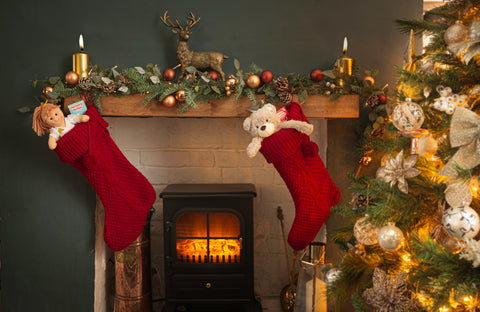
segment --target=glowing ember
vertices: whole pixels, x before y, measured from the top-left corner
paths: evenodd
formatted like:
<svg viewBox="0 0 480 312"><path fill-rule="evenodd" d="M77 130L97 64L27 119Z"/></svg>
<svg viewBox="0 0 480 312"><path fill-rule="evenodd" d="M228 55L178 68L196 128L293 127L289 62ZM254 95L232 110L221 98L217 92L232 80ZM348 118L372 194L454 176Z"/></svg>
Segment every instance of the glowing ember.
<svg viewBox="0 0 480 312"><path fill-rule="evenodd" d="M177 239L177 259L181 262L203 262L201 263L210 262L240 262L240 255L241 245L239 240L235 239L209 239L209 247L207 244L207 239Z"/></svg>

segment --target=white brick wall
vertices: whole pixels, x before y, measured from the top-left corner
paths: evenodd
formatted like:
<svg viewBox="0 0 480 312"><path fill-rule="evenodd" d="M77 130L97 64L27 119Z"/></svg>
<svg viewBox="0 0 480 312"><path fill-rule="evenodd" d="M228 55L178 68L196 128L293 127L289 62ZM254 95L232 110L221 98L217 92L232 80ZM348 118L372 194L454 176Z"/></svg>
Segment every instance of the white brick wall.
<svg viewBox="0 0 480 312"><path fill-rule="evenodd" d="M285 218L286 236L294 218L294 204L283 181L272 165L268 164L260 153L253 159L246 157L245 149L251 139L250 135L242 129L243 119L239 118L106 118L110 125L111 136L125 155L147 178L153 185L158 195L167 184L178 183L255 183L258 195L255 201L254 213L255 279L255 293L260 299L264 311L274 312L281 311L279 300L280 291L288 282L288 274L280 222L277 218L277 207L282 206ZM151 222L152 267L159 273L152 276L153 299L164 297L163 271L163 227L161 199L157 198L154 206L155 212ZM311 137L319 145L321 156L325 161L326 149L326 121L314 119L309 121L316 127ZM160 311L160 304L155 304L155 311ZM292 257L290 250L290 262Z"/></svg>

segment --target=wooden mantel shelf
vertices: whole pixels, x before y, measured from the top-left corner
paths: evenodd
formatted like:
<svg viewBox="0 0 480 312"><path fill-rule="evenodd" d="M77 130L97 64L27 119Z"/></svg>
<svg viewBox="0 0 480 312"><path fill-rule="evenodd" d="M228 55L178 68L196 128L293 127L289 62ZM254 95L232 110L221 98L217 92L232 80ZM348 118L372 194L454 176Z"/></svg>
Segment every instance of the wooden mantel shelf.
<svg viewBox="0 0 480 312"><path fill-rule="evenodd" d="M106 96L100 99L103 116L120 117L118 116L131 117L246 117L250 115L248 109L252 106L252 102L246 97L242 97L236 102L233 97L214 100L209 100L202 103L197 103L198 109L190 108L184 113L179 113L176 107L170 108L165 107L158 100L153 100L142 106L145 96L141 94L134 95L114 96ZM359 95L343 95L334 102L330 102L328 96L324 95L310 95L305 102L301 104L306 117L311 118L359 118ZM80 100L80 98L73 97L65 98L65 106ZM259 95L257 99L259 101L265 97ZM293 100L299 102L295 95Z"/></svg>

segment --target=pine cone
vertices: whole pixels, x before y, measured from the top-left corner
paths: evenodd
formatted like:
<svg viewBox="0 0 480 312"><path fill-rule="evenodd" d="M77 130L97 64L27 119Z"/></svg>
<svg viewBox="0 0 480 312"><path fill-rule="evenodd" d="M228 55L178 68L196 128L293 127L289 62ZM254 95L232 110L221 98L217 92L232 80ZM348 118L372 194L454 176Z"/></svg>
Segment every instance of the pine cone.
<svg viewBox="0 0 480 312"><path fill-rule="evenodd" d="M292 94L287 92L282 93L279 97L281 102L287 104L288 104L292 102Z"/></svg>
<svg viewBox="0 0 480 312"><path fill-rule="evenodd" d="M93 83L93 79L89 77L83 77L81 78L80 79L78 85L81 89L86 90L91 90L92 86L91 83Z"/></svg>
<svg viewBox="0 0 480 312"><path fill-rule="evenodd" d="M366 196L361 194L355 193L354 192L353 197L351 202L354 210L365 210L368 206L371 200Z"/></svg>
<svg viewBox="0 0 480 312"><path fill-rule="evenodd" d="M372 110L377 106L380 104L380 99L379 95L378 95L373 94L369 96L366 101L366 106L370 108L370 110Z"/></svg>
<svg viewBox="0 0 480 312"><path fill-rule="evenodd" d="M131 84L131 81L127 78L121 73L120 73L119 77L122 84L127 85Z"/></svg>
<svg viewBox="0 0 480 312"><path fill-rule="evenodd" d="M198 80L197 79L196 73L188 73L187 75L186 73L185 79L184 77L185 81L186 81L190 83L194 83Z"/></svg>
<svg viewBox="0 0 480 312"><path fill-rule="evenodd" d="M113 81L109 83L102 83L101 89L107 94L113 93L115 90L115 84Z"/></svg>
<svg viewBox="0 0 480 312"><path fill-rule="evenodd" d="M284 92L289 91L290 87L289 89L288 79L283 77L279 77L275 82L275 88L280 92Z"/></svg>
<svg viewBox="0 0 480 312"><path fill-rule="evenodd" d="M378 127L380 128L375 129L371 132L371 136L374 138L378 138L378 139L382 138L385 132L385 128L382 126Z"/></svg>

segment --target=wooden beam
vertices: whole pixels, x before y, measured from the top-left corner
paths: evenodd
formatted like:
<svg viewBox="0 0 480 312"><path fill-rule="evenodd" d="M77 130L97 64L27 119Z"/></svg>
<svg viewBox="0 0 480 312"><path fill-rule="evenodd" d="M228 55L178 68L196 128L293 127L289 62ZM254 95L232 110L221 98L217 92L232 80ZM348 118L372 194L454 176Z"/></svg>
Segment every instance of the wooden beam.
<svg viewBox="0 0 480 312"><path fill-rule="evenodd" d="M146 95L142 94L134 94L136 95L113 96L106 96L101 98L102 116L146 117L246 117L250 115L248 109L252 107L252 103L247 97L242 97L236 102L233 97L227 97L222 99L210 100L202 103L197 101L198 109L190 108L184 113L179 113L175 107L171 108L167 108L155 99L142 106L144 100ZM310 95L305 102L301 104L306 117L311 118L359 118L359 95L343 95L334 102L329 102L329 96L323 95ZM80 100L80 98L73 97L65 98L65 106ZM260 95L256 97L259 102L265 97ZM298 98L295 95L293 100L298 102ZM278 108L282 106L281 103L276 103Z"/></svg>

